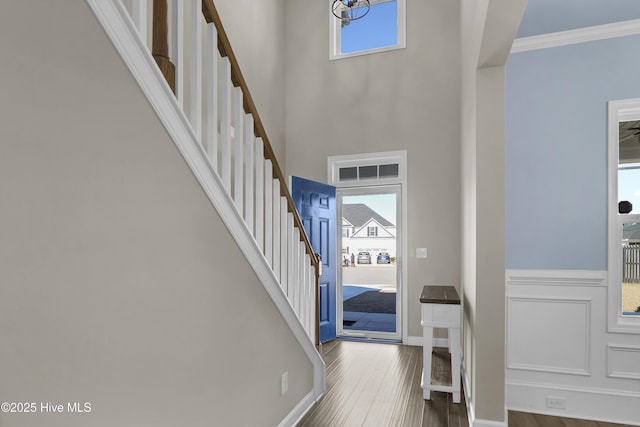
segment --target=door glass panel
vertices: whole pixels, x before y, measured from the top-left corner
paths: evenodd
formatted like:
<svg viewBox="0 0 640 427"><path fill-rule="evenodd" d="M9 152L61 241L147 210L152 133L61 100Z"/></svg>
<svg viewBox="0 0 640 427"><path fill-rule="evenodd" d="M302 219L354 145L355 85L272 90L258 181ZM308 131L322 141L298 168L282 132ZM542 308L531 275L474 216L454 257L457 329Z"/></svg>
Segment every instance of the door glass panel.
<svg viewBox="0 0 640 427"><path fill-rule="evenodd" d="M342 328L346 335L354 331L361 331L365 335L379 333L396 333L398 309L396 256L397 252L397 210L398 202L396 193L369 192L369 194L347 195L340 196L343 229L341 234L343 259L342 276Z"/></svg>
<svg viewBox="0 0 640 427"><path fill-rule="evenodd" d="M340 181L349 180L356 180L357 178L357 167L347 167L345 168L340 168L339 173L339 179Z"/></svg>
<svg viewBox="0 0 640 427"><path fill-rule="evenodd" d="M372 166L360 166L359 169L359 177L360 179L373 178L377 178L378 176L378 168L377 164Z"/></svg>
<svg viewBox="0 0 640 427"><path fill-rule="evenodd" d="M395 177L393 178L398 177L398 164L381 164L383 165L379 165L379 177L382 178Z"/></svg>

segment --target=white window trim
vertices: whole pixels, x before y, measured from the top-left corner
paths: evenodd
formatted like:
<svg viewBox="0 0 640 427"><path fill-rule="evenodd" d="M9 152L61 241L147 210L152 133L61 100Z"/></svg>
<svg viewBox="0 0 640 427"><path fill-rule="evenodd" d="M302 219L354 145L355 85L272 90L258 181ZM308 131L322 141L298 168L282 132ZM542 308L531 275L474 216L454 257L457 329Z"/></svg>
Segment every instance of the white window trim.
<svg viewBox="0 0 640 427"><path fill-rule="evenodd" d="M622 272L620 267L622 260L622 223L631 221L640 222L640 215L636 214L619 215L618 210L618 175L619 153L619 122L626 121L640 120L640 98L608 101L608 228L608 308L607 319L609 332L640 334L640 316L623 316L621 311L622 291Z"/></svg>
<svg viewBox="0 0 640 427"><path fill-rule="evenodd" d="M334 60L372 54L406 48L406 0L397 0L397 15L398 19L397 24L398 31L397 36L397 41L396 45L343 54L340 53L341 41L340 20L334 17L330 10L331 5L333 1L329 0L329 54L329 59ZM371 0L371 5L378 3L383 3L392 0ZM367 19L365 17L361 19Z"/></svg>

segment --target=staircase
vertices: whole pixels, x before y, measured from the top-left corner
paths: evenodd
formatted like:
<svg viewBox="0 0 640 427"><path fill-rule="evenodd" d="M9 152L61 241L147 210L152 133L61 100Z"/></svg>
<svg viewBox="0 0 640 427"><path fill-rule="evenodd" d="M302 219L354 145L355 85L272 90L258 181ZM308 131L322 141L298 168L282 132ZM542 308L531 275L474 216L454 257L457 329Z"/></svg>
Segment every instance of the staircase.
<svg viewBox="0 0 640 427"><path fill-rule="evenodd" d="M317 314L319 262L308 240L272 148L212 0L130 0L125 7L121 0L86 0L135 78L202 187L314 366L314 399L321 395L325 388L324 364L315 347L319 337Z"/></svg>

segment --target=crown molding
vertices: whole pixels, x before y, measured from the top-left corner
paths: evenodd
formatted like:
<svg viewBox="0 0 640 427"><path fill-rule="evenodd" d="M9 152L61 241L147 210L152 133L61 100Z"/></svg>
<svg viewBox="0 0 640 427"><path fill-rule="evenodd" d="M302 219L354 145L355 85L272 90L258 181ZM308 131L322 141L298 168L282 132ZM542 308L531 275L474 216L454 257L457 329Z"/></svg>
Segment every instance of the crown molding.
<svg viewBox="0 0 640 427"><path fill-rule="evenodd" d="M625 21L577 29L534 36L515 39L511 49L511 53L516 53L562 46L593 41L625 36L640 34L640 19Z"/></svg>

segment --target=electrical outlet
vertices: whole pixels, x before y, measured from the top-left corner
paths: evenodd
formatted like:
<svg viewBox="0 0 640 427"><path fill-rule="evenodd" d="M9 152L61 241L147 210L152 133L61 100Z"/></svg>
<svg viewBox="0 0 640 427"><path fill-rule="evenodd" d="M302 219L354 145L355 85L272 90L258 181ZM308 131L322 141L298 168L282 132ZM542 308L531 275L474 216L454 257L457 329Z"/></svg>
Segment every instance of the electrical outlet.
<svg viewBox="0 0 640 427"><path fill-rule="evenodd" d="M548 408L561 409L566 409L566 398L561 397L547 396L546 399L546 405Z"/></svg>
<svg viewBox="0 0 640 427"><path fill-rule="evenodd" d="M282 374L281 381L281 394L284 395L288 390L288 372L286 372Z"/></svg>

